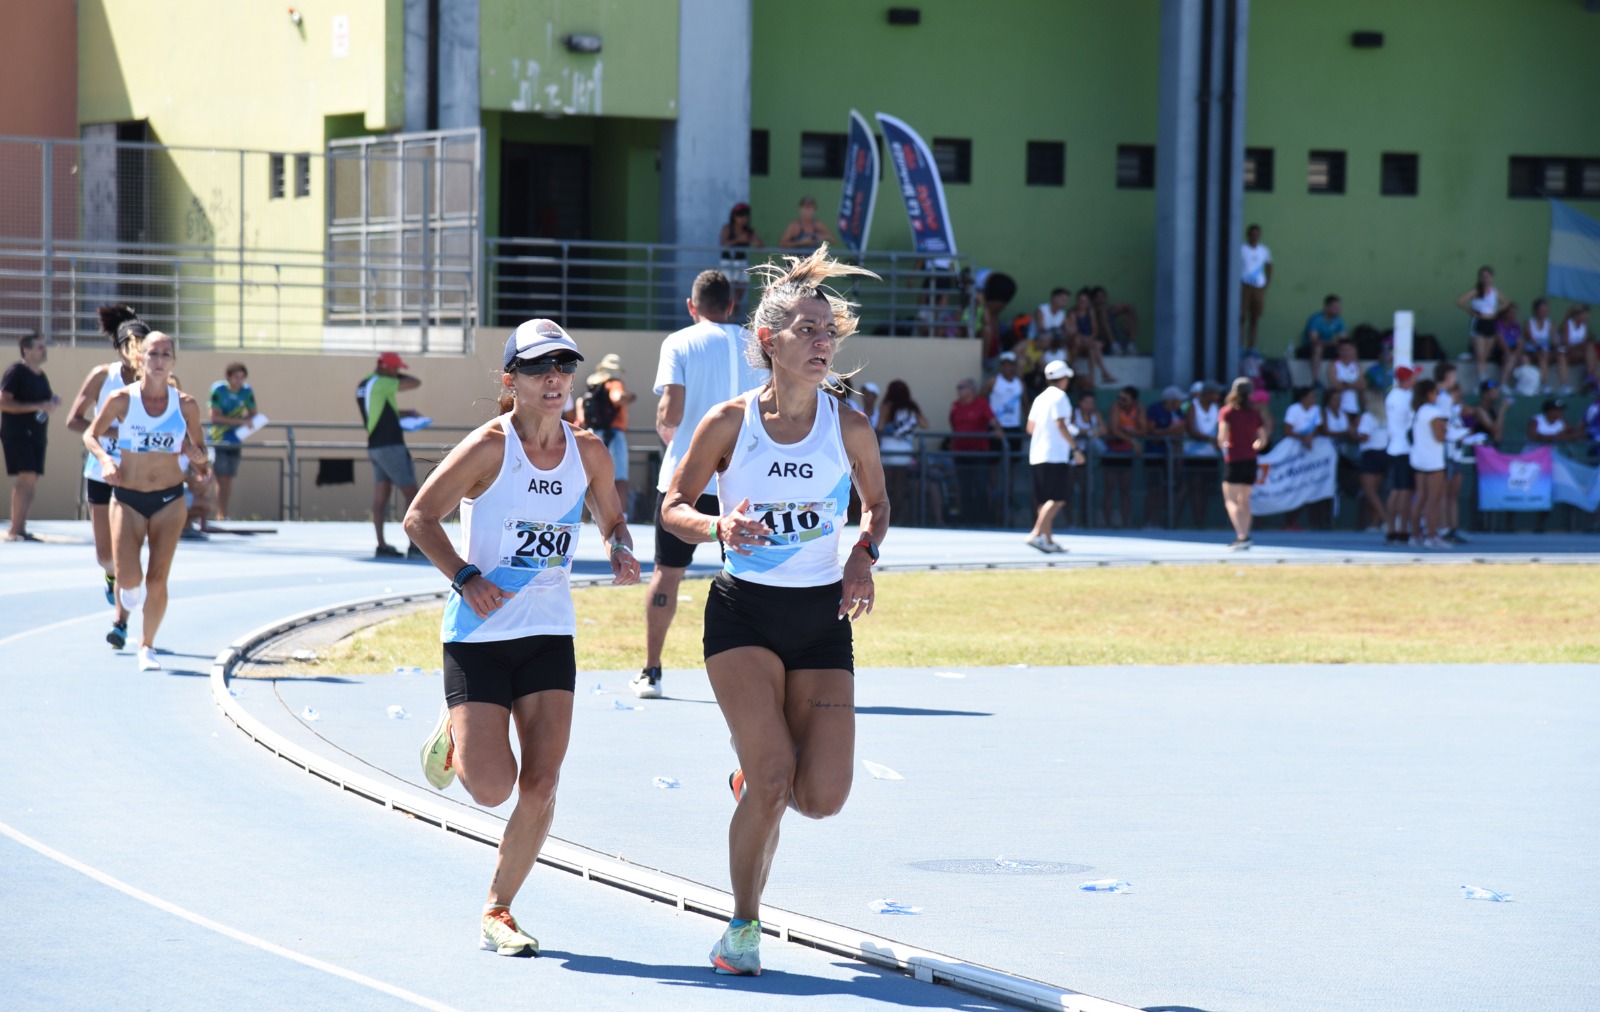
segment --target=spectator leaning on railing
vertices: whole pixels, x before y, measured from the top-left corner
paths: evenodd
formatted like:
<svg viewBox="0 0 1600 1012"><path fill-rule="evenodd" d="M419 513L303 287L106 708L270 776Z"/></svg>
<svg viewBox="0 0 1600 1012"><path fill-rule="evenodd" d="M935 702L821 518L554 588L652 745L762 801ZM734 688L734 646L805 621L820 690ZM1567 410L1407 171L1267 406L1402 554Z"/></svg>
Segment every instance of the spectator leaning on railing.
<svg viewBox="0 0 1600 1012"><path fill-rule="evenodd" d="M1206 514L1217 472L1217 461L1220 453L1216 443L1221 402L1222 387L1214 381L1195 382L1191 389L1191 398L1183 413L1184 435L1181 475L1174 527L1187 506L1192 511L1195 529L1205 527Z"/></svg>
<svg viewBox="0 0 1600 1012"><path fill-rule="evenodd" d="M901 517L913 517L908 498L908 471L915 462L916 446L915 435L918 430L928 428L927 420L911 395L908 385L900 378L890 382L879 411L880 421L878 431L881 459L889 495L891 515L898 512Z"/></svg>
<svg viewBox="0 0 1600 1012"><path fill-rule="evenodd" d="M965 378L957 383L957 397L949 409L950 432L961 434L982 434L976 438L972 436L953 436L949 448L958 455L955 459L960 491L960 513L963 526L992 523L989 500L994 450L1005 448L1005 434L987 399L977 396L977 384L972 378Z"/></svg>
<svg viewBox="0 0 1600 1012"><path fill-rule="evenodd" d="M1101 473L1105 487L1104 500L1108 526L1121 527L1132 523L1131 506L1131 477L1134 458L1143 455L1141 440L1145 432L1146 422L1145 413L1138 399L1138 389L1130 385L1120 389L1110 412L1105 442L1106 456L1102 459ZM1114 509L1114 503L1120 503L1120 510Z"/></svg>
<svg viewBox="0 0 1600 1012"><path fill-rule="evenodd" d="M217 484L216 520L227 520L230 512L231 485L239 470L242 454L241 441L237 430L248 423L260 411L253 389L247 381L248 369L242 362L232 362L225 367L225 379L212 382L209 395L209 425L207 434L215 455L213 470Z"/></svg>
<svg viewBox="0 0 1600 1012"><path fill-rule="evenodd" d="M1182 411L1183 391L1175 386L1168 386L1163 390L1160 401L1146 408L1145 473L1145 497L1144 522L1147 527L1157 525L1166 508L1169 477L1169 457L1184 433L1184 420ZM1176 516L1170 518L1171 526L1176 526Z"/></svg>

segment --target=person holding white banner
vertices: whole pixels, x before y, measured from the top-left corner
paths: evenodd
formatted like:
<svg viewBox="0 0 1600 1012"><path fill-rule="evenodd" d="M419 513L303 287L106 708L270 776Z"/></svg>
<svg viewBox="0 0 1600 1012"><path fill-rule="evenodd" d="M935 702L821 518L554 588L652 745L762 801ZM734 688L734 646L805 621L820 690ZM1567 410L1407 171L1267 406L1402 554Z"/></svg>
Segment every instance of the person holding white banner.
<svg viewBox="0 0 1600 1012"><path fill-rule="evenodd" d="M1447 483L1445 472L1445 442L1448 419L1444 409L1439 406L1439 388L1431 378L1416 381L1412 392L1413 418L1409 459L1417 485L1411 516L1411 546L1433 549L1446 549L1451 546L1439 536L1442 526ZM1423 536L1425 520L1427 536Z"/></svg>
<svg viewBox="0 0 1600 1012"><path fill-rule="evenodd" d="M1235 380L1218 417L1218 443L1223 452L1225 463L1223 494L1226 509L1237 538L1228 546L1230 550L1248 550L1252 545L1250 531L1252 518L1250 496L1256 480L1258 455L1266 448L1272 425L1270 414L1264 415L1255 408L1252 401L1255 386L1247 377L1240 377Z"/></svg>

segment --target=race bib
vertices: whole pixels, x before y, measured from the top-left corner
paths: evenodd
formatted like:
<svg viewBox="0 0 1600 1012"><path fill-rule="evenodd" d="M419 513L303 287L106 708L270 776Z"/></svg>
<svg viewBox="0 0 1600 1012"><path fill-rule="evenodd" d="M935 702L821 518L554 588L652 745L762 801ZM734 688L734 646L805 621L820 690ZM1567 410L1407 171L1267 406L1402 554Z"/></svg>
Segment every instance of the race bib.
<svg viewBox="0 0 1600 1012"><path fill-rule="evenodd" d="M833 533L835 529L836 500L794 501L752 504L749 513L769 527L773 533L766 536L766 543L771 547L790 548Z"/></svg>
<svg viewBox="0 0 1600 1012"><path fill-rule="evenodd" d="M580 525L540 521L508 519L504 523L498 566L541 570L567 567L571 561L571 552Z"/></svg>
<svg viewBox="0 0 1600 1012"><path fill-rule="evenodd" d="M135 452L146 453L158 452L165 453L178 453L180 434L168 432L138 432L134 446Z"/></svg>

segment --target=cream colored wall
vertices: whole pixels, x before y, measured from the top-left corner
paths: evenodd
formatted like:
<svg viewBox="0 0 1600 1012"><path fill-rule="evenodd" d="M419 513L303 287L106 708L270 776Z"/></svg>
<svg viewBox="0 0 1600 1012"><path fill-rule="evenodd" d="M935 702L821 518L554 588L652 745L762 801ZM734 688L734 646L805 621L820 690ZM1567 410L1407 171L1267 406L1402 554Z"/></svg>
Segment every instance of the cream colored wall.
<svg viewBox="0 0 1600 1012"><path fill-rule="evenodd" d="M275 423L246 443L241 472L234 486L232 514L238 518L279 519L278 461L287 455L264 444L284 440L283 423L298 423L302 516L306 519L366 519L370 510L371 476L360 429L320 430L309 423L359 423L354 387L374 366L369 356L236 354L206 351L185 352L180 345L177 372L187 389L203 401L210 386L233 360L245 362L261 408ZM935 428L943 428L957 379L980 374L977 341L854 337L842 347L838 360L841 369L863 368L854 382L905 380ZM439 426L472 426L492 417L507 329L485 328L477 331L474 356L466 357L408 356L409 372L424 382L420 389L400 395L400 405L430 415ZM83 452L80 437L65 428L66 409L91 367L114 360L109 349L52 347L45 369L64 406L52 422L45 473L32 514L37 519L76 517ZM652 389L663 333L635 331L580 331L573 333L587 359L575 378L579 384L602 355L615 351L623 361L625 382L639 397L630 410L630 440L635 447L660 445L652 433L656 398ZM356 484L317 488L314 483L319 457L356 459ZM442 458L443 450L422 447L455 442L461 434L424 430L409 439L418 460ZM306 447L307 441L344 441L361 445L343 449ZM10 479L0 479L0 503L9 503ZM635 487L643 487L644 475L635 473Z"/></svg>

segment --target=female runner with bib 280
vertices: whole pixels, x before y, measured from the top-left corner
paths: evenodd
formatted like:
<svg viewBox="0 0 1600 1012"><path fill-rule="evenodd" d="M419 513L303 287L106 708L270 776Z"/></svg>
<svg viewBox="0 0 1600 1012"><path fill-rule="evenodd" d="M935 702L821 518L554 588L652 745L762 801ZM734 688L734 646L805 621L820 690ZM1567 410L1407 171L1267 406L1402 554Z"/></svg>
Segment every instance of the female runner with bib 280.
<svg viewBox="0 0 1600 1012"><path fill-rule="evenodd" d="M176 546L185 524L184 471L178 460L187 443L194 468L203 474L207 467L197 401L169 383L176 357L174 339L160 331L151 331L141 340L138 382L115 391L105 401L83 437L86 447L100 462L103 482L111 487L112 504L110 514L117 596L127 613L143 608L139 670L160 670L153 642L168 604L167 580ZM114 427L119 458L107 451L103 438ZM141 574L140 557L143 544L149 545L149 558Z"/></svg>
<svg viewBox="0 0 1600 1012"><path fill-rule="evenodd" d="M509 908L539 853L552 821L559 772L569 741L576 671L573 641L576 624L569 582L586 494L597 525L606 537L616 585L636 584L640 573L616 492L609 451L596 435L575 429L561 419L581 356L571 338L554 322L541 319L519 325L505 346L501 414L466 437L424 481L403 521L409 539L453 582L442 623L445 705L421 756L426 778L440 790L458 776L476 803L495 808L517 790L517 803L507 823L481 920L481 948L510 956L537 956L539 943L520 929ZM441 526L441 519L460 507L462 547L458 553ZM520 771L510 743L508 724L514 723L522 761Z"/></svg>
<svg viewBox="0 0 1600 1012"><path fill-rule="evenodd" d="M741 767L729 778L737 803L728 832L735 915L710 955L720 973L759 975L760 901L776 849L785 807L815 820L839 813L851 789L855 726L851 621L871 612L875 597L871 568L889 526L889 509L876 436L865 415L844 408L824 390L838 345L857 326L851 307L822 286L829 277L870 272L831 261L825 245L803 260L791 257L788 270L774 266L752 319L747 358L772 376L763 387L714 408L701 423L663 501L663 525L686 543L721 541L726 561L707 594L704 640L707 673L730 730ZM838 541L846 517L852 479L862 501L861 534L841 570ZM714 472L718 474L720 517L702 515L694 505Z"/></svg>

